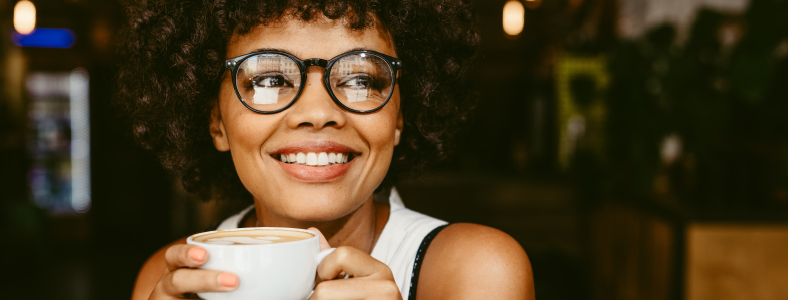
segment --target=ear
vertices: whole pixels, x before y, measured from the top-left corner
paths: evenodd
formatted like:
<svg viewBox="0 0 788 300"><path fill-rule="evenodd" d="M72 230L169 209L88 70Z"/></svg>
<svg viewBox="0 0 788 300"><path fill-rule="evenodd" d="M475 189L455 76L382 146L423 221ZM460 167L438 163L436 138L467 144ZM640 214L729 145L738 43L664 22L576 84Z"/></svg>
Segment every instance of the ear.
<svg viewBox="0 0 788 300"><path fill-rule="evenodd" d="M394 140L394 146L397 146L400 142L401 134L404 126L403 119L402 110L400 109L397 117L396 124Z"/></svg>
<svg viewBox="0 0 788 300"><path fill-rule="evenodd" d="M217 102L212 110L211 115L211 122L209 128L210 133L212 137L214 145L218 151L225 152L230 150L228 137L221 115L219 108L218 101Z"/></svg>

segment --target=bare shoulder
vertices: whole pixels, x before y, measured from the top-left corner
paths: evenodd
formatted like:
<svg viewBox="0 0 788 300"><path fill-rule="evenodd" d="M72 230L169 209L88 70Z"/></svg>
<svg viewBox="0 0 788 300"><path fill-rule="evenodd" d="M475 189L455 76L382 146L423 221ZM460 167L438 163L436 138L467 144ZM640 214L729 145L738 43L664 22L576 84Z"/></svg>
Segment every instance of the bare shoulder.
<svg viewBox="0 0 788 300"><path fill-rule="evenodd" d="M530 262L527 255L519 243L506 233L490 227L475 224L459 223L450 225L439 233L429 247L424 259L420 275L417 292L417 299L534 299L533 278Z"/></svg>
<svg viewBox="0 0 788 300"><path fill-rule="evenodd" d="M165 254L167 249L172 246L186 243L186 238L182 238L171 243L157 250L143 265L137 277L132 295L132 300L142 300L147 299L162 276L166 268Z"/></svg>

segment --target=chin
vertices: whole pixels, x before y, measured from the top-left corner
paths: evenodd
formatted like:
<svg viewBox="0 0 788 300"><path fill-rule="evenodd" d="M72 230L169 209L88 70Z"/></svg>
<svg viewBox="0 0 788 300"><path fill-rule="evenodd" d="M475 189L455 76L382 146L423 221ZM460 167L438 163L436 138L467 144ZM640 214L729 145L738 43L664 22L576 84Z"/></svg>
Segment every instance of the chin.
<svg viewBox="0 0 788 300"><path fill-rule="evenodd" d="M341 193L332 193L328 190L318 189L312 189L308 192L296 193L288 193L286 197L276 198L278 203L271 203L266 200L265 205L271 209L274 213L292 220L305 221L329 221L339 219L346 216L351 213L359 207L365 202L366 197L361 197L358 199L352 195Z"/></svg>

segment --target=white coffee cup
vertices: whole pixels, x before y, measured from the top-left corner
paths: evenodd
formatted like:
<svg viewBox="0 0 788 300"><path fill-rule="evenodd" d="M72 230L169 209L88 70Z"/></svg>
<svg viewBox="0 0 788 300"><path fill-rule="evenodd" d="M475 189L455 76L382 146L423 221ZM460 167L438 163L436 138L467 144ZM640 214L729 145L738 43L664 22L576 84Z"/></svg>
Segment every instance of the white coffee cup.
<svg viewBox="0 0 788 300"><path fill-rule="evenodd" d="M202 298L208 300L223 300L296 299L300 300L307 299L314 287L317 265L335 248L319 251L319 237L316 233L302 229L269 227L235 229L226 231L252 231L273 230L298 231L311 234L311 237L301 240L278 243L264 244L229 245L198 242L193 239L201 236L221 232L217 231L199 233L191 236L187 240L187 244L197 245L206 250L208 254L206 263L202 265L201 269L217 270L234 273L239 279L239 285L236 291L224 293L197 293Z"/></svg>

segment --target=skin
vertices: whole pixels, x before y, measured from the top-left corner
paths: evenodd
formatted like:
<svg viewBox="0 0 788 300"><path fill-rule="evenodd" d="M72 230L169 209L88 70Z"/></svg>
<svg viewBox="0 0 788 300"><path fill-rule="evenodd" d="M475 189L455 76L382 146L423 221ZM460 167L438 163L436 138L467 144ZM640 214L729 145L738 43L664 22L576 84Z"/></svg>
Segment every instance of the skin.
<svg viewBox="0 0 788 300"><path fill-rule="evenodd" d="M321 248L338 247L317 267L318 283L311 299L402 299L388 266L372 258L370 254L388 218L389 206L372 202L372 193L382 181L389 167L394 147L398 144L403 125L398 86L387 105L375 113L355 114L342 109L334 103L322 83L323 68L310 66L302 95L289 109L273 115L259 115L243 106L234 93L229 71L225 72L210 126L210 133L217 151L230 151L239 177L254 197L255 213L246 218L241 227L265 226L307 228L321 234ZM445 229L435 238L426 254L419 281L417 299L534 299L531 268L527 255L516 241L501 231L474 224L453 224ZM227 59L265 48L284 50L302 59L313 58L329 59L355 48L372 50L397 57L391 37L381 25L361 31L347 30L343 20L330 20L324 17L310 22L286 19L276 25L257 27L244 36L236 35L229 41ZM144 265L138 276L132 299L179 299L186 293L213 291L232 291L238 287L234 275L217 271L190 269L201 265L210 258L199 255L205 250L186 244L184 238L158 250ZM269 156L279 148L305 142L328 141L344 144L360 154L344 175L330 180L305 180L296 178L283 171L278 161ZM351 279L334 279L342 272L354 275Z"/></svg>

